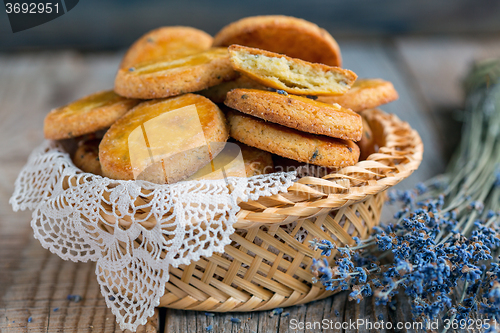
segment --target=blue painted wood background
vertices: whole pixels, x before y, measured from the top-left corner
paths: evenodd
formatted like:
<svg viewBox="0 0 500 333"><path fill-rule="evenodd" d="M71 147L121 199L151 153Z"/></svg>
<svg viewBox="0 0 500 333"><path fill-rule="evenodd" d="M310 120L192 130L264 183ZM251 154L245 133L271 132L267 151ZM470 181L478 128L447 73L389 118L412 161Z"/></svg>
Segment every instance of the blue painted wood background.
<svg viewBox="0 0 500 333"><path fill-rule="evenodd" d="M138 0L81 0L74 9L53 21L31 29L13 34L10 28L7 16L2 7L0 14L0 51L14 50L58 48L75 48L83 50L117 49L126 47L148 30L165 25L184 25L193 26L214 34L223 26L242 17L267 14L281 14L299 17L312 21L331 32L336 37L358 37L387 36L415 34L497 34L500 30L500 1L496 0L310 0L306 1L290 0L286 1L260 0L247 1L229 0L154 0L150 1Z"/></svg>

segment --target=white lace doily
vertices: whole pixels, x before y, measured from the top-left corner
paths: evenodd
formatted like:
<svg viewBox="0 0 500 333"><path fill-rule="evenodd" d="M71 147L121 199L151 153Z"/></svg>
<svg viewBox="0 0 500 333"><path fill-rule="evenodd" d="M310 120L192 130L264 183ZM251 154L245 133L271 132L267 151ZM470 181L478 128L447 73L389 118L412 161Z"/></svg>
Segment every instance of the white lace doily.
<svg viewBox="0 0 500 333"><path fill-rule="evenodd" d="M296 177L295 172L281 173L243 178L187 181L169 185L159 185L141 181L118 181L83 172L74 166L68 153L58 143L46 141L31 154L27 163L20 173L15 183L15 191L10 200L13 210L33 210L31 225L34 231L34 237L39 240L42 246L66 260L79 261L96 261L96 275L107 304L115 315L121 328L134 331L151 316L165 291L165 284L169 278L169 265L176 267L199 260L201 256L209 257L215 252L223 252L224 246L231 243L230 236L234 231L233 225L236 221L236 214L239 210L238 200L245 201L286 191Z"/></svg>

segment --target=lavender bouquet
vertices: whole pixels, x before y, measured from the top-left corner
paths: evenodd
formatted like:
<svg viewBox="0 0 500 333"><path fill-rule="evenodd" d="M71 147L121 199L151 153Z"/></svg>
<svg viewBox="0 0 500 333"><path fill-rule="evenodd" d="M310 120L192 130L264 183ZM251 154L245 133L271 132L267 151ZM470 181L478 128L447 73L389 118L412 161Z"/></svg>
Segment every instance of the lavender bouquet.
<svg viewBox="0 0 500 333"><path fill-rule="evenodd" d="M388 305L396 293L404 292L411 303L413 319L424 322L439 319L449 324L444 326L446 330L451 327L450 323L458 323L461 328L467 327L469 322L478 318L490 319L490 324L482 326L493 332L496 326L491 323L500 322L500 214L499 210L500 198L500 60L495 59L476 64L465 81L466 99L461 143L445 174L433 178L410 191L397 191L389 193L389 202L402 202L402 210L395 215L393 223L375 228L370 238L363 240L355 239L357 245L340 247L326 240L311 242L313 247L321 250L324 256L335 255L336 266L330 268L326 259L313 262L313 274L329 290L350 290L349 299L360 301L363 297L374 296L376 304Z"/></svg>

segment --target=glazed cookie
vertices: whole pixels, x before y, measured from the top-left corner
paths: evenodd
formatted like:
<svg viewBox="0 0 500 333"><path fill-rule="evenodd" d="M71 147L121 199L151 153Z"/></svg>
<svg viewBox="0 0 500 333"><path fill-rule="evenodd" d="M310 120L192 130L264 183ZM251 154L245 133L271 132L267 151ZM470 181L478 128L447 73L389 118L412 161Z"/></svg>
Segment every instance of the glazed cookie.
<svg viewBox="0 0 500 333"><path fill-rule="evenodd" d="M132 180L145 180L161 184L166 183L170 184L188 177L212 160L223 148L228 136L228 129L224 115L216 105L203 96L192 94L187 94L167 99L159 99L141 103L110 127L103 138L99 147L99 157L104 175L113 179Z"/></svg>
<svg viewBox="0 0 500 333"><path fill-rule="evenodd" d="M98 139L90 139L88 140L83 140L78 143L78 147L74 154L73 159L73 163L84 172L91 173L102 176L102 171L101 166L99 160L99 151L98 151L100 140Z"/></svg>
<svg viewBox="0 0 500 333"><path fill-rule="evenodd" d="M171 27L162 27L151 31L147 33L140 38L129 48L122 61L119 67L127 69L139 63L155 61L168 56L172 56L181 57L207 50L211 47L213 39L210 35L200 30L190 27L175 26Z"/></svg>
<svg viewBox="0 0 500 333"><path fill-rule="evenodd" d="M167 97L200 90L216 85L222 82L236 78L239 75L233 69L230 63L228 52L226 48L213 48L203 52L180 58L167 58L157 61L141 63L129 68L121 68L118 72L115 81L115 92L123 96L136 98L147 99Z"/></svg>
<svg viewBox="0 0 500 333"><path fill-rule="evenodd" d="M283 16L256 16L242 19L223 28L214 38L214 46L229 46L233 44L237 44L266 50L315 63L321 63L332 66L342 66L340 49L333 37L325 30L310 22L298 18Z"/></svg>
<svg viewBox="0 0 500 333"><path fill-rule="evenodd" d="M237 140L251 146L288 158L298 161L328 167L341 167L353 165L358 162L359 154L359 148L354 142L317 135L302 132L279 125L266 122L257 118L250 116L232 110L227 113L230 130L230 135Z"/></svg>
<svg viewBox="0 0 500 333"><path fill-rule="evenodd" d="M137 100L124 98L111 91L98 92L78 100L67 105L53 110L45 117L44 124L44 132L45 138L55 140L66 139L79 136L97 131L108 127L132 108L140 102Z"/></svg>
<svg viewBox="0 0 500 333"><path fill-rule="evenodd" d="M234 69L246 75L257 82L269 87L286 91L290 93L302 95L322 95L343 94L348 91L357 78L356 74L350 70L314 63L259 49L246 47L238 45L233 45L228 48L230 55L231 63Z"/></svg>
<svg viewBox="0 0 500 333"><path fill-rule="evenodd" d="M320 96L318 100L329 104L337 103L345 107L357 112L367 109L371 109L398 99L398 94L391 82L385 81L381 79L358 79L353 85L345 94L337 96Z"/></svg>
<svg viewBox="0 0 500 333"><path fill-rule="evenodd" d="M348 109L343 108L337 104L332 105L315 101L309 98L269 91L250 89L234 89L228 93L225 103L227 106L253 116L288 127L315 134L319 134L342 139L358 141L362 136L362 120L360 115Z"/></svg>
<svg viewBox="0 0 500 333"><path fill-rule="evenodd" d="M210 99L215 103L224 103L227 94L230 90L238 88L261 89L267 89L266 87L252 80L245 76L241 76L234 80L227 81L207 89L197 92L200 94Z"/></svg>

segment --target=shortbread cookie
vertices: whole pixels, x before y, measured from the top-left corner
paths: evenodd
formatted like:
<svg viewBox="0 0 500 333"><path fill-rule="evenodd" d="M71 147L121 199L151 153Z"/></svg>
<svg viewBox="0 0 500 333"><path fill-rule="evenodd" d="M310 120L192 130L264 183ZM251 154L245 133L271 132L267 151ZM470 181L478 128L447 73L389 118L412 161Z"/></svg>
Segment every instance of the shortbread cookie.
<svg viewBox="0 0 500 333"><path fill-rule="evenodd" d="M213 39L210 35L200 30L190 27L174 26L172 27L162 27L151 31L147 33L140 38L129 48L122 61L119 67L127 69L139 63L156 61L165 57L181 57L205 51L211 47Z"/></svg>
<svg viewBox="0 0 500 333"><path fill-rule="evenodd" d="M45 138L55 140L72 138L97 131L108 127L132 108L139 103L139 101L122 97L110 90L95 93L78 100L67 105L53 110L45 117L44 124L44 132Z"/></svg>
<svg viewBox="0 0 500 333"><path fill-rule="evenodd" d="M214 38L214 46L229 46L233 44L237 44L266 50L315 63L321 63L332 66L342 66L340 49L333 37L325 30L310 22L298 18L283 16L256 16L242 19L223 28Z"/></svg>
<svg viewBox="0 0 500 333"><path fill-rule="evenodd" d="M228 48L230 55L231 63L234 69L246 75L257 82L269 87L286 91L290 93L302 95L322 95L343 94L349 90L357 77L355 73L349 70L317 63L313 63L264 50L237 45L232 45Z"/></svg>
<svg viewBox="0 0 500 333"><path fill-rule="evenodd" d="M227 94L230 90L238 88L261 89L263 90L268 88L245 76L241 76L234 80L227 81L207 89L197 92L200 94L208 98L216 103L224 103Z"/></svg>
<svg viewBox="0 0 500 333"><path fill-rule="evenodd" d="M118 71L115 81L115 92L123 96L136 98L147 99L167 97L200 90L216 85L222 82L236 78L238 75L233 69L230 63L228 52L226 48L213 48L206 51L181 58L165 59L151 62L141 63L129 68L123 68Z"/></svg>
<svg viewBox="0 0 500 333"><path fill-rule="evenodd" d="M328 104L315 101L309 98L293 95L284 95L276 92L252 89L234 89L228 93L225 103L227 106L253 116L288 127L315 134L327 135L331 137L349 140L359 141L362 136L362 119L360 115L348 109L343 108L337 104Z"/></svg>
<svg viewBox="0 0 500 333"><path fill-rule="evenodd" d="M144 102L138 105L109 128L99 146L99 157L104 175L113 179L132 180L145 180L157 183L173 183L189 176L208 163L222 150L228 137L228 129L224 115L216 105L203 96L192 94L186 94L181 96Z"/></svg>
<svg viewBox="0 0 500 333"><path fill-rule="evenodd" d="M337 103L345 107L357 112L367 109L371 109L398 99L398 94L391 82L385 81L381 79L357 79L350 89L345 94L336 96L319 96L318 100L329 104Z"/></svg>
<svg viewBox="0 0 500 333"><path fill-rule="evenodd" d="M232 110L227 112L227 116L229 123L231 137L248 145L288 158L299 161L327 167L341 167L353 165L358 162L359 154L359 147L352 141L343 140L317 135L302 132L279 125L267 122Z"/></svg>
<svg viewBox="0 0 500 333"><path fill-rule="evenodd" d="M101 166L99 160L99 149L98 151L100 140L98 139L90 139L88 140L83 140L78 143L78 147L74 154L73 159L73 163L84 172L90 173L102 176L102 171Z"/></svg>

